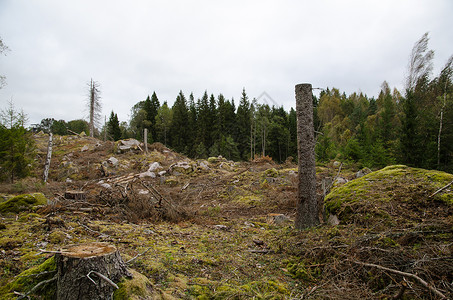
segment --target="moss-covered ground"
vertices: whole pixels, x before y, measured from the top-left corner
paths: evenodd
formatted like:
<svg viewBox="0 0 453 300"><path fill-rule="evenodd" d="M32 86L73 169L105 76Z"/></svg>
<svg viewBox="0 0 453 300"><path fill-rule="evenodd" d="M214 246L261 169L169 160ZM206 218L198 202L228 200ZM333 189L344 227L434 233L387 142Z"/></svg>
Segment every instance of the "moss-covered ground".
<svg viewBox="0 0 453 300"><path fill-rule="evenodd" d="M118 248L125 262L133 259L128 265L134 275L132 280L123 279L114 295L116 299L390 299L402 293L401 299L435 299L434 293L413 278L363 265L367 263L417 275L447 297L453 297L453 247L452 186L430 196L453 180L453 175L441 172L410 168L402 165L387 167L355 180L355 169L344 165L340 175L351 181L334 186L325 200L326 212L337 216L341 224L332 226L323 221L320 226L304 231L296 231L293 225L297 186L297 167L293 165L277 165L270 162L232 164L221 158L211 159L208 169L199 167L193 162L193 171L186 174L167 174L163 177L142 179L128 183L128 198L122 199L121 193L101 189L97 181L146 171L149 164L158 160L164 170L184 158L161 147L147 155L142 153L114 154L112 145L95 147L96 140L75 137L70 142L62 138L56 148L55 172L46 186L29 179L22 181L20 193L12 185L0 185L3 204L15 194L43 192L52 203L43 208L21 206L18 211L0 215L0 299L15 299L18 293L25 294L38 283L52 278L54 267L51 253L66 245L92 241L110 242ZM166 213L173 208L186 213L178 218L157 219L139 211L155 207L143 202L153 200L141 182L152 184L173 205L165 207ZM322 179L337 176L338 169L329 164L317 166L318 194L322 195ZM113 154L122 163L117 166L104 164L114 175L102 176L94 171ZM86 191L87 199L62 201L61 195L68 189ZM52 282L30 295L31 299L52 299ZM81 180L67 180L70 176L60 164L67 159L78 169ZM84 164L81 140L93 147L87 158L90 164ZM286 215L289 220L280 224L268 218L270 213ZM165 179L172 178L173 184L166 184ZM229 163L229 168L222 167L222 162Z"/></svg>

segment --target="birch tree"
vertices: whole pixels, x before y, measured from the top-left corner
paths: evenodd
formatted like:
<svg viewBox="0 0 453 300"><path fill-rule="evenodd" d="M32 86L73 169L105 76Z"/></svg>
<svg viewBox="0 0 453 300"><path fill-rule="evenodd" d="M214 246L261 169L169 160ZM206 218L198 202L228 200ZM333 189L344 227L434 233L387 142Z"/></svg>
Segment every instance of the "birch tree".
<svg viewBox="0 0 453 300"><path fill-rule="evenodd" d="M447 101L447 97L448 85L451 79L451 78L453 71L453 56L452 54L447 62L443 70L442 70L440 78L445 77L443 78L445 81L444 86L444 90L442 100L442 104L440 112L439 130L438 133L437 154L437 165L439 169L440 167L440 163L441 141L441 137L443 124L443 120L444 112L446 105Z"/></svg>

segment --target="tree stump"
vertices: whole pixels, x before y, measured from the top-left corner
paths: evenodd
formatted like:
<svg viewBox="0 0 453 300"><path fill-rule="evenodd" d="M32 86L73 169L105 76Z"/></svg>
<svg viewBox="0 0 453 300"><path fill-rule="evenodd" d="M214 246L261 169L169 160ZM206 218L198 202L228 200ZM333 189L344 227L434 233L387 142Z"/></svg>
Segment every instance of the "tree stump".
<svg viewBox="0 0 453 300"><path fill-rule="evenodd" d="M106 299L112 299L113 292L117 289L116 283L120 281L123 276L131 277L131 276L116 247L107 243L97 242L83 244L71 245L62 249L56 254L57 276L57 300L76 300L85 299L89 300Z"/></svg>
<svg viewBox="0 0 453 300"><path fill-rule="evenodd" d="M83 191L77 191L69 190L65 192L64 197L65 199L70 200L85 200L86 198L86 193Z"/></svg>

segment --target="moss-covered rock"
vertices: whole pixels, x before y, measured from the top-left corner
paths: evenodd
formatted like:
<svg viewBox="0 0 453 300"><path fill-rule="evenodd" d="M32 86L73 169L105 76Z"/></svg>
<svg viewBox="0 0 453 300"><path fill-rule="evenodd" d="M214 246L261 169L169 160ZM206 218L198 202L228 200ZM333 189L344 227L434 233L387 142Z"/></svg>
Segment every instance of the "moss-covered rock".
<svg viewBox="0 0 453 300"><path fill-rule="evenodd" d="M24 194L16 196L4 202L0 203L0 213L5 214L12 213L16 214L22 211L27 211L32 209L38 206L47 205L47 198L41 193L35 193L33 194Z"/></svg>
<svg viewBox="0 0 453 300"><path fill-rule="evenodd" d="M338 216L342 224L356 222L371 224L378 220L384 221L383 225L397 219L407 222L421 220L419 207L430 208L422 213L426 214L430 211L437 215L440 211L449 214L447 210L439 210L439 202L448 206L448 210L453 207L453 191L446 189L430 198L433 193L453 180L453 175L444 172L412 168L402 165L394 165L382 169L351 181L343 185L334 188L325 198L325 206L327 213Z"/></svg>

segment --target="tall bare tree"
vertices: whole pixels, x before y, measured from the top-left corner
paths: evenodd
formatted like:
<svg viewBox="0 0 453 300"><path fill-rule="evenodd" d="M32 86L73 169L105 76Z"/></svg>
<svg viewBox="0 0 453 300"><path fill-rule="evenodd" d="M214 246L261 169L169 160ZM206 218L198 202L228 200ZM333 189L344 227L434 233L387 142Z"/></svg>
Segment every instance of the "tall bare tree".
<svg viewBox="0 0 453 300"><path fill-rule="evenodd" d="M89 84L89 96L88 100L89 118L89 124L90 136L93 137L94 135L95 127L100 125L101 118L101 114L102 106L100 100L100 91L99 87L100 87L99 83L91 79L90 83Z"/></svg>

